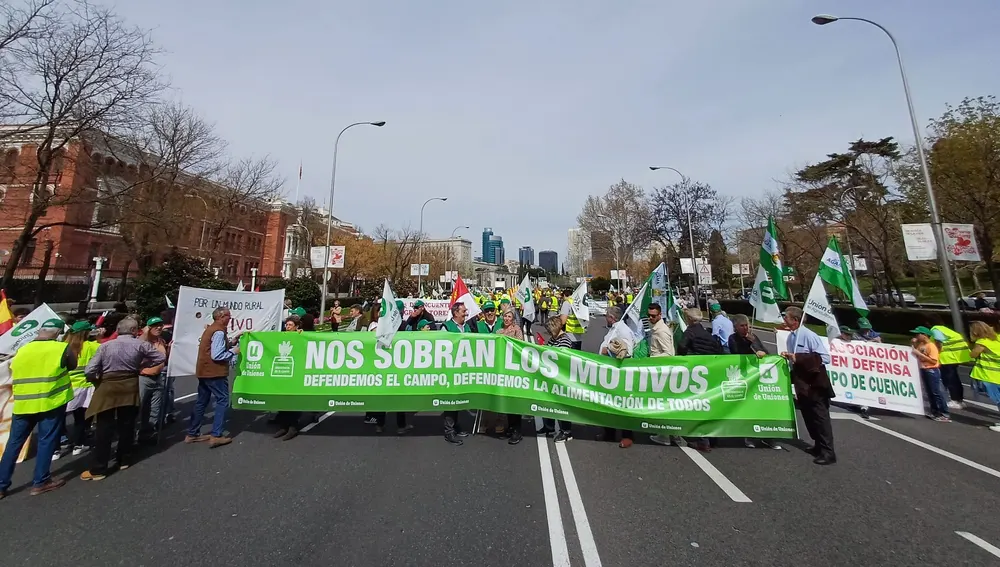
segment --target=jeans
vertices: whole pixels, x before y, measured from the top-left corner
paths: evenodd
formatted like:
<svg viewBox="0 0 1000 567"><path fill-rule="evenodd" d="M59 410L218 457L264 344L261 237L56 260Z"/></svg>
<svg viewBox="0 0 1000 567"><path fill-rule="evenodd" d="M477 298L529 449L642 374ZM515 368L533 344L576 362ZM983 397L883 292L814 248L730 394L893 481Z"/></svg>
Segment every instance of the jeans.
<svg viewBox="0 0 1000 567"><path fill-rule="evenodd" d="M941 379L944 385L948 390L951 400L957 402L964 402L964 389L958 374L959 364L944 364L940 366Z"/></svg>
<svg viewBox="0 0 1000 567"><path fill-rule="evenodd" d="M139 408L135 406L120 406L97 413L94 417L95 425L95 441L93 451L93 463L90 469L91 475L106 474L111 455L111 445L117 433L118 441L116 451L116 458L118 465L129 464L125 460L133 447L136 416Z"/></svg>
<svg viewBox="0 0 1000 567"><path fill-rule="evenodd" d="M990 398L997 406L1000 411L1000 384L996 384L992 383L979 381L985 388L987 394Z"/></svg>
<svg viewBox="0 0 1000 567"><path fill-rule="evenodd" d="M163 374L154 376L140 375L139 380L139 395L140 399L139 420L139 430L140 436L151 434L157 430L161 424L159 420L161 409L160 405L163 401Z"/></svg>
<svg viewBox="0 0 1000 567"><path fill-rule="evenodd" d="M175 410L175 398L176 398L174 386L175 378L174 376L166 376L167 385L166 388L167 392L166 407L166 416L170 416L174 414Z"/></svg>
<svg viewBox="0 0 1000 567"><path fill-rule="evenodd" d="M50 470L52 457L58 448L61 429L66 409L65 405L53 410L35 414L13 414L10 435L3 454L0 458L0 492L6 491L12 485L12 477L18 456L34 428L38 426L38 443L33 480L33 487L40 487L51 479Z"/></svg>
<svg viewBox="0 0 1000 567"><path fill-rule="evenodd" d="M949 416L949 414L942 384L940 368L931 368L929 369L920 369L920 374L924 387L927 392L928 401L933 415Z"/></svg>
<svg viewBox="0 0 1000 567"><path fill-rule="evenodd" d="M211 434L214 438L223 436L226 413L229 403L229 392L228 376L218 378L198 378L197 398L191 416L191 422L187 435L194 437L199 436L205 411L212 397L215 397L214 419Z"/></svg>

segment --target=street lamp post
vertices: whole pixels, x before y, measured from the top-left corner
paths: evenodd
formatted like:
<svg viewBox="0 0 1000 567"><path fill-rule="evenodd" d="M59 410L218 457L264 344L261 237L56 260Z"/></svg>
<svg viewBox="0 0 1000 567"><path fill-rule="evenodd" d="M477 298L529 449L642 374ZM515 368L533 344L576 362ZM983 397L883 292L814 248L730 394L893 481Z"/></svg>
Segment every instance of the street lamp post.
<svg viewBox="0 0 1000 567"><path fill-rule="evenodd" d="M322 291L321 296L321 307L319 319L319 323L322 324L325 317L326 298L328 293L327 282L329 278L329 260L332 222L334 203L336 174L337 156L340 138L350 128L361 125L369 125L379 127L385 126L385 121L380 121L376 122L357 122L344 127L338 134L335 140L329 200L328 207L328 215L324 257L323 280L321 284Z"/></svg>
<svg viewBox="0 0 1000 567"><path fill-rule="evenodd" d="M812 18L812 22L818 25L826 25L841 20L858 21L873 25L885 33L892 43L896 54L917 151L921 169L925 183L933 230L936 242L938 261L951 314L954 329L961 331L963 324L953 283L951 269L944 244L943 232L934 194L929 170L926 159L923 141L912 100L909 84L898 45L894 36L883 26L873 21L864 18L848 17L839 18L831 15L818 15Z"/></svg>
<svg viewBox="0 0 1000 567"><path fill-rule="evenodd" d="M620 242L618 230L617 226L611 218L605 214L598 214L597 217L605 220L612 226L611 232L612 244L614 248L615 258L615 270L618 276L619 287L618 292L622 293L624 288L620 268L620 257L619 252Z"/></svg>
<svg viewBox="0 0 1000 567"><path fill-rule="evenodd" d="M446 256L446 274L447 276L450 269L451 243L449 241L449 248L448 252ZM461 229L469 229L469 226L459 226L454 228L452 232L449 240L453 239L457 231ZM449 291L452 287L452 279L449 275L448 279L449 287Z"/></svg>
<svg viewBox="0 0 1000 567"><path fill-rule="evenodd" d="M419 294L421 290L422 270L422 263L423 233L423 219L424 209L429 202L436 201L446 202L448 198L435 197L426 200L422 205L420 213L420 227L418 237L419 238L418 245L418 288L417 293Z"/></svg>
<svg viewBox="0 0 1000 567"><path fill-rule="evenodd" d="M185 197L190 198L195 198L199 199L203 202L205 209L205 215L207 215L203 217L203 223L199 245L199 255L203 254L202 253L204 240L207 222L207 218L208 206L207 202L204 198L197 194L185 194ZM209 258L208 266L211 267L211 258Z"/></svg>
<svg viewBox="0 0 1000 567"><path fill-rule="evenodd" d="M695 254L695 250L693 240L693 233L691 219L691 207L693 203L688 202L686 206L687 219L688 223L689 240L692 263L692 268L694 273L693 282L693 288L695 303L696 307L700 305L698 293L698 269ZM680 176L684 184L688 183L688 178L678 170L669 166L651 166L648 168L652 171L663 169L667 169L675 172Z"/></svg>

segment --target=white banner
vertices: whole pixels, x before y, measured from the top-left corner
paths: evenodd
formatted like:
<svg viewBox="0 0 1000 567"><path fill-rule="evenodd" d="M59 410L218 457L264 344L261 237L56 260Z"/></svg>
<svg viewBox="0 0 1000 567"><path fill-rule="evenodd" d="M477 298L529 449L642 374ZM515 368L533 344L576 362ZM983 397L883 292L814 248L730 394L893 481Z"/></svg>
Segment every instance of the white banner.
<svg viewBox="0 0 1000 567"><path fill-rule="evenodd" d="M451 318L449 300L423 300L425 309L429 313L439 322L443 322ZM397 298L404 302L403 320L407 319L412 313L413 309L413 305L419 298Z"/></svg>
<svg viewBox="0 0 1000 567"><path fill-rule="evenodd" d="M691 274L695 273L694 265L691 258L680 258L681 274Z"/></svg>
<svg viewBox="0 0 1000 567"><path fill-rule="evenodd" d="M429 276L429 264L410 264L410 275L413 276Z"/></svg>
<svg viewBox="0 0 1000 567"><path fill-rule="evenodd" d="M213 290L182 286L179 291L174 326L173 344L168 363L168 372L170 376L194 375L199 342L204 329L213 322L212 311L218 307L229 307L232 317L229 328L230 338L237 332L270 330L279 331L284 314L284 289L262 292L242 292Z"/></svg>
<svg viewBox="0 0 1000 567"><path fill-rule="evenodd" d="M910 347L861 341L842 341L838 339L831 341L821 336L831 355L831 364L827 365L827 372L837 395L832 401L919 415L925 414L922 387L917 361ZM776 335L778 353L787 351L786 345L789 331L777 331Z"/></svg>
<svg viewBox="0 0 1000 567"><path fill-rule="evenodd" d="M627 270L610 270L610 279L615 280L627 280Z"/></svg>
<svg viewBox="0 0 1000 567"><path fill-rule="evenodd" d="M330 252L328 268L344 268L346 250L346 246L333 246L329 247ZM326 256L326 247L320 246L313 246L310 250L310 254L311 266L316 269L323 269Z"/></svg>
<svg viewBox="0 0 1000 567"><path fill-rule="evenodd" d="M948 260L953 261L981 261L981 256L978 249L973 225L969 224L941 223ZM932 226L928 223L901 225L907 257L911 261L937 259L937 251Z"/></svg>
<svg viewBox="0 0 1000 567"><path fill-rule="evenodd" d="M0 354L14 354L22 346L35 338L42 323L51 320L55 320L62 324L62 318L47 305L43 303L23 319L14 327L0 337Z"/></svg>
<svg viewBox="0 0 1000 567"><path fill-rule="evenodd" d="M973 225L969 224L964 224L942 223L942 228L944 235L945 245L949 259L955 261L969 261L980 262L981 258L976 241L975 233Z"/></svg>
<svg viewBox="0 0 1000 567"><path fill-rule="evenodd" d="M732 275L743 276L747 276L751 275L751 268L750 264L731 264Z"/></svg>

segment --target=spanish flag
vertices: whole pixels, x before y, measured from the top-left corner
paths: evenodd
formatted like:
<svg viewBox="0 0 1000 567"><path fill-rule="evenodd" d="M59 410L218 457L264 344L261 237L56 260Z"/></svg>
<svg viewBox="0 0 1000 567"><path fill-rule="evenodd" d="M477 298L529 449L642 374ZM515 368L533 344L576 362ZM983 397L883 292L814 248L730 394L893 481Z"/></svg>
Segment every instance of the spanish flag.
<svg viewBox="0 0 1000 567"><path fill-rule="evenodd" d="M9 307L9 303L4 291L5 290L0 290L0 335L4 334L14 327L13 316Z"/></svg>

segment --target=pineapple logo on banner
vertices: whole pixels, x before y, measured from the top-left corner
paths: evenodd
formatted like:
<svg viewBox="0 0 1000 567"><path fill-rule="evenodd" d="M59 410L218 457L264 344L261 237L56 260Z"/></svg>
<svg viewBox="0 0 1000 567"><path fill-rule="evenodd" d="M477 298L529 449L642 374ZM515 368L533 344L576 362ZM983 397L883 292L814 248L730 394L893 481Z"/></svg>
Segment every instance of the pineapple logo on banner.
<svg viewBox="0 0 1000 567"><path fill-rule="evenodd" d="M291 356L293 347L290 341L284 341L278 345L278 349L279 355L274 357L271 366L271 378L294 378L294 360Z"/></svg>
<svg viewBox="0 0 1000 567"><path fill-rule="evenodd" d="M728 381L722 382L721 386L723 394L723 401L727 402L740 401L745 401L748 391L748 385L744 380L739 366L729 366L726 372Z"/></svg>

